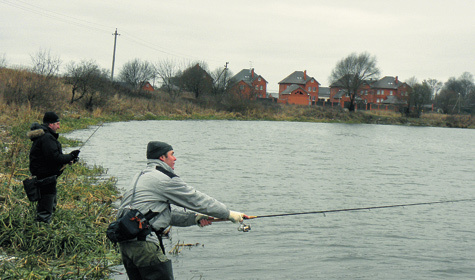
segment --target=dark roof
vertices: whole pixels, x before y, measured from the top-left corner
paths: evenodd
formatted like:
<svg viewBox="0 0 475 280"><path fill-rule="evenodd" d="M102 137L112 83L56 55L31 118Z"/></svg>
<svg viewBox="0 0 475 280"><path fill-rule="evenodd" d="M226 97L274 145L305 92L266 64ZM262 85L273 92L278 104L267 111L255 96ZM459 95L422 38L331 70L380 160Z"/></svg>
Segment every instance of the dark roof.
<svg viewBox="0 0 475 280"><path fill-rule="evenodd" d="M243 81L249 85L252 85L252 82L259 77L261 77L267 84L267 81L261 76L254 72L254 77L251 77L252 69L242 69L242 70L232 77L231 80L235 82Z"/></svg>
<svg viewBox="0 0 475 280"><path fill-rule="evenodd" d="M395 96L389 96L384 100L381 102L384 104L405 104L406 102L399 99Z"/></svg>
<svg viewBox="0 0 475 280"><path fill-rule="evenodd" d="M298 89L300 89L304 92L308 94L308 92L304 89L298 85L294 84L293 84L289 86L286 89L280 93L283 94L290 94L294 91Z"/></svg>
<svg viewBox="0 0 475 280"><path fill-rule="evenodd" d="M321 98L329 98L330 96L330 88L328 87L319 87L318 97Z"/></svg>
<svg viewBox="0 0 475 280"><path fill-rule="evenodd" d="M394 77L388 76L386 76L381 79L375 82L371 85L372 88L389 89L397 89L402 83L399 81Z"/></svg>
<svg viewBox="0 0 475 280"><path fill-rule="evenodd" d="M345 94L346 96L347 91L345 90L339 90L333 97L334 99L338 99L344 96Z"/></svg>
<svg viewBox="0 0 475 280"><path fill-rule="evenodd" d="M294 72L278 83L281 84L281 83L288 84L305 84L312 79L313 79L319 84L320 84L315 78L311 77L307 74L306 77L306 79L304 79L305 73L304 75L304 71L296 71Z"/></svg>
<svg viewBox="0 0 475 280"><path fill-rule="evenodd" d="M330 87L344 87L347 82L349 75L345 75L345 76L339 79L331 84ZM372 78L367 80L362 81L362 85L367 84L371 84L377 81L375 80L373 80Z"/></svg>

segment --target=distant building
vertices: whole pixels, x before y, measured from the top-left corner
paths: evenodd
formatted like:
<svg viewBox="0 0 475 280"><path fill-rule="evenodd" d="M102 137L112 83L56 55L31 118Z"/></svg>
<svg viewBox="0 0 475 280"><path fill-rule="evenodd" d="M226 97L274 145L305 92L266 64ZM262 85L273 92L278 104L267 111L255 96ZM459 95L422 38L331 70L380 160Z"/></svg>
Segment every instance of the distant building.
<svg viewBox="0 0 475 280"><path fill-rule="evenodd" d="M308 76L306 70L304 71L296 71L291 74L282 80L279 84L279 103L293 104L306 105L310 105L318 100L319 90L320 83L316 79L312 77Z"/></svg>
<svg viewBox="0 0 475 280"><path fill-rule="evenodd" d="M319 87L318 98L318 100L323 101L329 101L330 97L330 88L328 87Z"/></svg>
<svg viewBox="0 0 475 280"><path fill-rule="evenodd" d="M231 92L239 96L255 100L255 99L260 98L268 98L267 93L267 82L262 76L257 74L254 70L254 68L249 69L244 69L232 77L230 81L231 81L230 92Z"/></svg>
<svg viewBox="0 0 475 280"><path fill-rule="evenodd" d="M370 103L375 104L404 104L411 86L406 83L399 81L398 76L394 77L390 76L386 76L378 80L365 80L358 90L355 98L357 102L362 102L366 104ZM349 92L341 86L341 82L338 81L330 85L330 102L340 102L342 105L346 102L350 102Z"/></svg>
<svg viewBox="0 0 475 280"><path fill-rule="evenodd" d="M147 91L153 91L155 90L153 86L147 81L142 87L142 90Z"/></svg>

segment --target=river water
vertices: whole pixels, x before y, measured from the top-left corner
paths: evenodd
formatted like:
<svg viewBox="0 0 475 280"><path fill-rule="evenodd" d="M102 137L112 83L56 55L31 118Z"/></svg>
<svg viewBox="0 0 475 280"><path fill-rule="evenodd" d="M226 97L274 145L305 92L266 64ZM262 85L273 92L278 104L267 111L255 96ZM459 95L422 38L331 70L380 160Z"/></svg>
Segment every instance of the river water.
<svg viewBox="0 0 475 280"><path fill-rule="evenodd" d="M146 166L145 153L147 142L154 140L164 141L173 145L177 159L175 170L187 183L225 203L230 209L257 216L277 214L467 199L475 199L475 130L381 125L363 125L253 121L132 121L102 125L81 150L80 158L91 165L96 164L108 168L108 175L118 178L118 188L128 189L133 175ZM238 232L237 225L227 222L217 222L207 227L172 228L171 240L164 241L169 250L176 242L200 245L185 248L177 255L170 254L176 279L457 279L475 279L475 201L460 202L330 213L252 219L250 232ZM91 128L70 133L66 137L85 141L96 128ZM127 279L118 274L114 279Z"/></svg>

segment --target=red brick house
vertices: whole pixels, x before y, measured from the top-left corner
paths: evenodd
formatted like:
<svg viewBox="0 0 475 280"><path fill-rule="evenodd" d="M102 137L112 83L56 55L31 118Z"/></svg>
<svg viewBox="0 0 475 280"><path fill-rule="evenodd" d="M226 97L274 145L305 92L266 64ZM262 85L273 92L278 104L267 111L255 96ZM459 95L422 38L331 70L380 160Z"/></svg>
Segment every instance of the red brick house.
<svg viewBox="0 0 475 280"><path fill-rule="evenodd" d="M279 83L279 103L293 104L304 105L310 105L318 100L318 95L320 83L316 79L312 77L308 76L306 70L304 71L295 71L280 82Z"/></svg>
<svg viewBox="0 0 475 280"><path fill-rule="evenodd" d="M386 76L378 80L369 80L364 82L357 92L356 101L359 102L377 104L399 104L404 103L410 89L410 86L406 83L399 81L398 76L394 77L390 76ZM340 102L343 108L345 102L349 102L350 100L347 90L341 87L339 81L338 81L330 85L330 102Z"/></svg>
<svg viewBox="0 0 475 280"><path fill-rule="evenodd" d="M242 70L231 78L231 84L230 91L235 94L239 96L251 99L263 98L267 98L267 82L262 76L255 73L254 68L249 69L244 69Z"/></svg>
<svg viewBox="0 0 475 280"><path fill-rule="evenodd" d="M153 91L155 90L152 85L148 82L144 82L146 83L142 86L142 90L147 91Z"/></svg>

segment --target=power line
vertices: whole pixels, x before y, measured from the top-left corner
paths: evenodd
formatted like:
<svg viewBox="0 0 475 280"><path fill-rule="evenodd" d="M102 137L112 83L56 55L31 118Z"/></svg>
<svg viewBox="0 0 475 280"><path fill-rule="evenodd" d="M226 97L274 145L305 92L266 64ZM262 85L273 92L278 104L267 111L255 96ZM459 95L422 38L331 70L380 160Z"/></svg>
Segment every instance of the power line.
<svg viewBox="0 0 475 280"><path fill-rule="evenodd" d="M22 10L48 18L74 25L79 27L101 32L109 32L112 27L85 20L79 18L45 9L43 7L25 2L26 1L18 0L13 1L9 0L0 0L0 2L18 9ZM124 40L128 40L136 44L160 53L181 58L196 60L201 60L198 57L181 53L178 53L159 46L156 44L146 41L133 35L132 34L121 29L122 37ZM210 61L218 62L218 60L210 59Z"/></svg>
<svg viewBox="0 0 475 280"><path fill-rule="evenodd" d="M67 23L81 27L97 31L104 32L111 29L108 27L104 26L104 28L98 27L99 24L73 17L73 16L61 14L56 12L50 11L38 6L19 0L12 1L8 0L0 0L0 2L13 7L51 19Z"/></svg>

